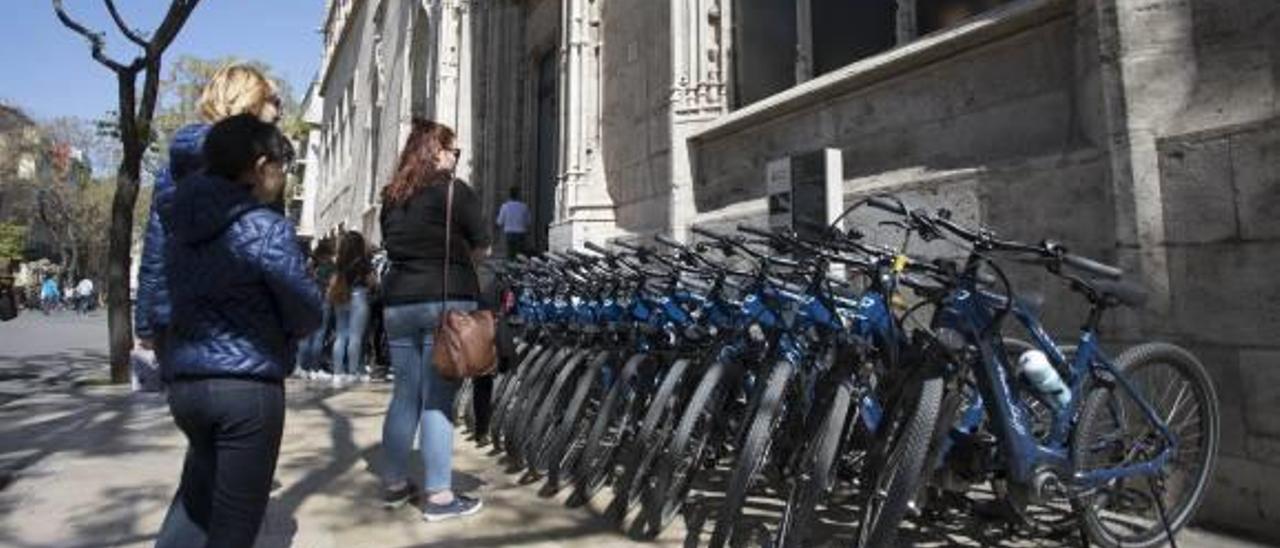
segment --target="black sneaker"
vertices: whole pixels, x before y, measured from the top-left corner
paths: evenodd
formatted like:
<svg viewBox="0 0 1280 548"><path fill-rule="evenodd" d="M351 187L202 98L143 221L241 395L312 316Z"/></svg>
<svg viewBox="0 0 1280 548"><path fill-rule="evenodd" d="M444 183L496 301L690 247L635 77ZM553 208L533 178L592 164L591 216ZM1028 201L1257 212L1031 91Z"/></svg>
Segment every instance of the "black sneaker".
<svg viewBox="0 0 1280 548"><path fill-rule="evenodd" d="M395 489L384 488L382 496L382 506L387 509L394 509L399 508L406 504L413 498L414 490L411 484L407 482L402 487Z"/></svg>
<svg viewBox="0 0 1280 548"><path fill-rule="evenodd" d="M442 505L433 504L428 501L425 505L423 517L427 522L433 522L472 515L478 513L482 508L482 503L477 499L455 494L454 499L451 503Z"/></svg>

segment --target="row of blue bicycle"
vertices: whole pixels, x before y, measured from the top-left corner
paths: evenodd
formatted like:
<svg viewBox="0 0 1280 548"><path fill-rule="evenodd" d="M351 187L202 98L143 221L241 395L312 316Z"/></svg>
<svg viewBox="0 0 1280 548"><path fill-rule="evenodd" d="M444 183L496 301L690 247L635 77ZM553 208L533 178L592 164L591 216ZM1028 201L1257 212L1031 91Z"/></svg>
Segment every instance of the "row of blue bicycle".
<svg viewBox="0 0 1280 548"><path fill-rule="evenodd" d="M732 232L693 228L693 243L683 244L661 236L652 244L621 243L523 260L500 273L517 298L510 320L519 331L518 365L497 380L489 439L517 465L555 488L572 487L571 502L585 503L609 485L614 493L609 511L636 536L655 536L696 505L710 519L709 545L808 546L830 544L882 547L906 542L944 520L1000 521L1018 534L1110 547L1150 547L1175 541L1204 496L1219 444L1218 405L1207 371L1189 352L1168 343L1130 345L1112 359L1099 341L1099 330L1109 309L1142 305L1143 291L1122 280L1121 270L1077 255L1055 242L1024 243L1000 238L992 230L962 226L945 210L913 209L890 195L857 202L840 219L853 227L866 207L888 213L905 240L947 241L958 251L949 259L927 259L868 240L856 229L829 228L806 235L741 226ZM1054 337L1040 322L1036 299L1018 292L1009 274L1013 268L1038 268L1056 278L1085 306L1080 331L1071 341Z"/></svg>

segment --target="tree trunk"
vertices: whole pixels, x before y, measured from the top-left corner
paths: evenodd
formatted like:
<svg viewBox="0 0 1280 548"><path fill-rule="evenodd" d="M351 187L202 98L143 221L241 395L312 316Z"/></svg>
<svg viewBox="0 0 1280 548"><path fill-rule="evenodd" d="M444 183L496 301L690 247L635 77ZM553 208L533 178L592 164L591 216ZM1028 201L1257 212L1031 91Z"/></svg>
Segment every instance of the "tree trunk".
<svg viewBox="0 0 1280 548"><path fill-rule="evenodd" d="M141 156L127 154L117 173L109 237L107 289L111 382L116 383L128 382L130 367L129 358L133 346L130 289L131 260L134 204L138 193Z"/></svg>

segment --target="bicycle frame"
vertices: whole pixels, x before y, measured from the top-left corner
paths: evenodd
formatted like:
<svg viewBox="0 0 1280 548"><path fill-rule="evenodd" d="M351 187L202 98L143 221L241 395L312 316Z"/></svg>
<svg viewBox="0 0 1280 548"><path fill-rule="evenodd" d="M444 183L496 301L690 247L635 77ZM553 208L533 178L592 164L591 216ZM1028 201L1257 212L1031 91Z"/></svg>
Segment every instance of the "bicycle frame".
<svg viewBox="0 0 1280 548"><path fill-rule="evenodd" d="M1119 478L1157 475L1170 458L1177 443L1176 438L1153 408L1104 354L1098 344L1092 323L1082 329L1075 359L1070 363L1030 311L1015 299L1010 308L1014 316L1030 333L1036 346L1047 354L1058 369L1068 371L1065 381L1071 390L1071 399L1060 409L1053 409L1053 420L1049 436L1043 441L1037 439L1030 429L1027 411L1020 402L1007 372L1011 371L996 329L992 335L976 337L972 334L983 333L996 319L994 311L1005 306L1003 297L978 290L971 280L967 280L966 287L952 292L939 310L939 324L955 328L971 337L980 354L980 363L974 369L981 400L974 405L982 405L995 424L994 429L1012 481L1024 485L1031 484L1037 471L1048 468L1061 472L1074 490L1094 489ZM1081 471L1071 452L1071 433L1098 370L1115 380L1124 392L1138 404L1146 419L1156 427L1167 443L1156 457L1134 464Z"/></svg>

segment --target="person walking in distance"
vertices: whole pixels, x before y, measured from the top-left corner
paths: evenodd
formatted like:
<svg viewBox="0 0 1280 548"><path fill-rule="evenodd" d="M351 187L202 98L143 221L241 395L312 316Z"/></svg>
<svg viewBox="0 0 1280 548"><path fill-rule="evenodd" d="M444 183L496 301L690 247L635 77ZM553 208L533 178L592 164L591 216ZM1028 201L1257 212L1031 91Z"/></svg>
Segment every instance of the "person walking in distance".
<svg viewBox="0 0 1280 548"><path fill-rule="evenodd" d="M335 322L335 336L332 349L333 385L337 387L362 377L367 379L362 360L364 336L369 319L369 293L372 286L372 271L369 253L363 236L358 231L349 231L342 234L339 239L335 269L327 291L328 303L331 308Z"/></svg>
<svg viewBox="0 0 1280 548"><path fill-rule="evenodd" d="M507 258L511 259L521 254L528 254L527 243L528 232L531 222L529 209L525 203L521 201L521 192L519 186L514 186L509 189L509 198L500 207L496 222L499 228L503 232Z"/></svg>
<svg viewBox="0 0 1280 548"><path fill-rule="evenodd" d="M461 151L455 147L455 133L437 122L415 119L391 182L383 191L380 223L390 267L383 281L384 319L394 377L393 394L383 426L383 444L385 456L383 505L392 509L410 501L415 491L409 483L408 466L414 438L419 429L426 498L423 519L434 521L474 514L481 509L481 501L452 491L453 409L460 382L440 377L432 360L433 334L444 310L475 311L479 289L474 260L488 254L489 240L479 198L466 183L456 180L452 173Z"/></svg>
<svg viewBox="0 0 1280 548"><path fill-rule="evenodd" d="M75 288L76 294L76 309L78 314L86 314L92 307L94 295L94 283L87 277L81 279Z"/></svg>
<svg viewBox="0 0 1280 548"><path fill-rule="evenodd" d="M283 379L291 373L297 341L317 328L321 319L321 292L309 275L291 222L268 205L284 183L293 148L275 126L251 115L237 115L215 124L204 139L205 171L187 178L178 186L162 221L169 231L164 255L172 313L161 359L171 413L189 443L180 483L157 538L156 547L252 547L265 513L284 426L285 400Z"/></svg>

